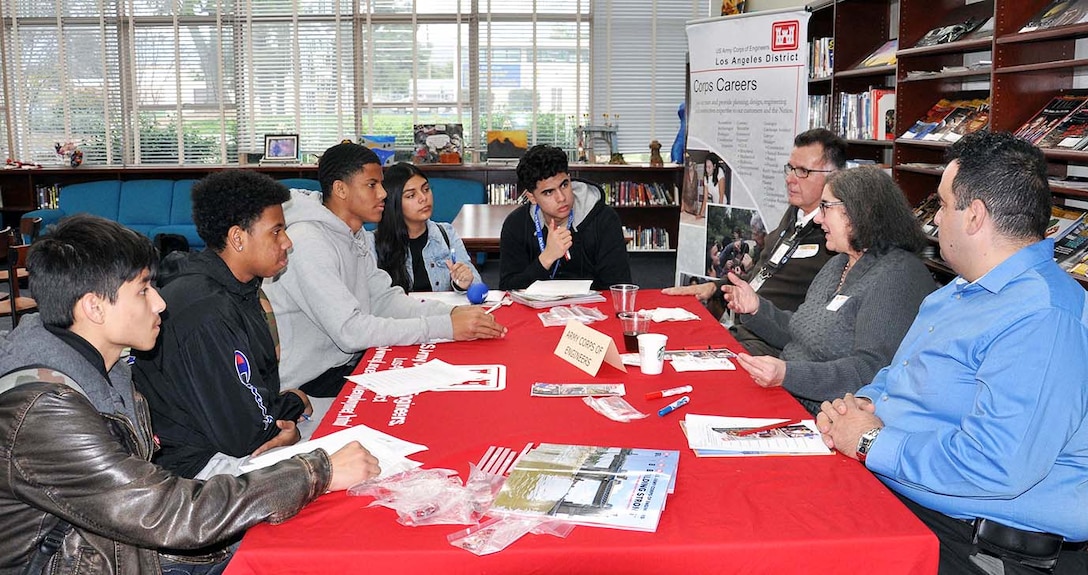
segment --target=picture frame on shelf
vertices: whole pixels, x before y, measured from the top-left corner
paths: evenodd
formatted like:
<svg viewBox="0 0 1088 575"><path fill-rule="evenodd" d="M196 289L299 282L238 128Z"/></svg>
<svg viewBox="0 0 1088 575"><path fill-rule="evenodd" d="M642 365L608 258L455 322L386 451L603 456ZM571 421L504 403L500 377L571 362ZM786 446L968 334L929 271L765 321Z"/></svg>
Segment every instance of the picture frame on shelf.
<svg viewBox="0 0 1088 575"><path fill-rule="evenodd" d="M264 136L265 143L264 150L264 155L261 161L262 164L271 163L299 163L299 134L272 134Z"/></svg>

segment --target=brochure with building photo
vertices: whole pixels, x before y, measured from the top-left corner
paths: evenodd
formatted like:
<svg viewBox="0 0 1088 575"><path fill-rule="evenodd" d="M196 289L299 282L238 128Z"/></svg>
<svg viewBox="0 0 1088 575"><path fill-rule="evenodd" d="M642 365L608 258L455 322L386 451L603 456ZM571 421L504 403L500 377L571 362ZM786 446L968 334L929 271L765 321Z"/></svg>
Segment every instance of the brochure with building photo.
<svg viewBox="0 0 1088 575"><path fill-rule="evenodd" d="M679 458L679 451L609 447L542 444L519 458L492 506L490 513L496 515L548 517L581 525L654 532L665 507L666 497L674 484Z"/></svg>

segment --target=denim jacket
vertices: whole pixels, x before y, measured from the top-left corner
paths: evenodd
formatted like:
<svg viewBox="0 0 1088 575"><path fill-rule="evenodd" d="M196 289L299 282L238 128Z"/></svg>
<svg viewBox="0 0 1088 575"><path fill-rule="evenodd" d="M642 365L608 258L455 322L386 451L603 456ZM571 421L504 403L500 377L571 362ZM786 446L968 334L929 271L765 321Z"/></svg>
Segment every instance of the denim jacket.
<svg viewBox="0 0 1088 575"><path fill-rule="evenodd" d="M473 276L473 283L482 282L481 277L463 243L451 224L427 220L428 241L423 250L423 255L425 260L432 291L464 291L452 286L449 269L445 261L465 262L472 268ZM414 272L412 256L410 250L405 261L409 278L414 282ZM373 243L373 234L368 234L369 240Z"/></svg>

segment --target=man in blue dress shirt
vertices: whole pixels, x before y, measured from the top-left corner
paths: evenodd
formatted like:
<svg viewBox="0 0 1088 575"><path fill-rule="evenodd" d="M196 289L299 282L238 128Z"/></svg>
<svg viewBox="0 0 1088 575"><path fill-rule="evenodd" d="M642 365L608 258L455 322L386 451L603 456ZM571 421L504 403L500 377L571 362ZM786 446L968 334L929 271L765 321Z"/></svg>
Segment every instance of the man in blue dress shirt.
<svg viewBox="0 0 1088 575"><path fill-rule="evenodd" d="M940 573L1088 573L1088 556L1082 543L1088 539L1088 387L1083 364L1088 354L1088 301L1085 290L1053 262L1053 241L1044 238L1052 204L1042 151L1009 135L984 132L964 137L949 150L950 161L938 189L941 205L937 217L941 255L960 277L928 297L891 363L855 394L823 404L817 421L826 443L867 466L934 531L941 543Z"/></svg>

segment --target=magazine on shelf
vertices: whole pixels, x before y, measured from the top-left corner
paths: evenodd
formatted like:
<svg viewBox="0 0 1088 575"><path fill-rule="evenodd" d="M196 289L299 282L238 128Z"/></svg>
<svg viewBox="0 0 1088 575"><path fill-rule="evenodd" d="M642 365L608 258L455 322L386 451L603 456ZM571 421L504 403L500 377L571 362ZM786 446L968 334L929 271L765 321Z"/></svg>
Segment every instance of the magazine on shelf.
<svg viewBox="0 0 1088 575"><path fill-rule="evenodd" d="M937 193L933 192L914 209L913 213L921 226L924 233L931 236L935 236L937 231L937 227L934 221L935 216L940 207L940 200Z"/></svg>
<svg viewBox="0 0 1088 575"><path fill-rule="evenodd" d="M970 40L990 38L994 35L994 19L991 15L979 27L963 36L962 40Z"/></svg>
<svg viewBox="0 0 1088 575"><path fill-rule="evenodd" d="M987 99L965 100L959 100L952 102L953 110L939 122L923 139L930 141L956 141L968 133L981 129L984 125L978 126L979 120L988 123L988 97ZM981 114L985 109L985 115Z"/></svg>
<svg viewBox="0 0 1088 575"><path fill-rule="evenodd" d="M967 117L962 119L957 123L943 136L942 141L953 142L957 141L966 135L984 129L989 126L990 111L989 98L980 100L976 100L977 105L971 108L971 111Z"/></svg>
<svg viewBox="0 0 1088 575"><path fill-rule="evenodd" d="M542 444L519 457L496 498L488 514L503 516L547 517L582 525L655 532L667 497L675 484L679 459L679 451L664 450L552 444Z"/></svg>
<svg viewBox="0 0 1088 575"><path fill-rule="evenodd" d="M898 49L898 39L893 39L886 42L861 61L857 68L866 68L882 66L889 66L897 64L896 53Z"/></svg>
<svg viewBox="0 0 1088 575"><path fill-rule="evenodd" d="M1086 210L1078 208L1054 205L1051 209L1051 217L1046 230L1045 237L1059 239L1065 236L1068 231L1075 226L1085 218Z"/></svg>
<svg viewBox="0 0 1088 575"><path fill-rule="evenodd" d="M1088 145L1088 103L1081 106L1071 113L1052 130L1036 142L1037 147L1070 150L1079 150Z"/></svg>
<svg viewBox="0 0 1088 575"><path fill-rule="evenodd" d="M981 17L973 17L960 22L936 27L927 32L915 45L915 47L931 46L953 42L959 40L980 27L985 24L987 18Z"/></svg>
<svg viewBox="0 0 1088 575"><path fill-rule="evenodd" d="M956 108L952 100L942 98L927 111L926 114L901 136L901 138L908 139L921 139L937 127L941 121Z"/></svg>
<svg viewBox="0 0 1088 575"><path fill-rule="evenodd" d="M1062 236L1056 238L1054 252L1054 258L1056 262L1064 267L1068 267L1067 264L1070 259L1075 258L1079 260L1079 256L1088 249L1088 223L1082 218Z"/></svg>
<svg viewBox="0 0 1088 575"><path fill-rule="evenodd" d="M1088 0L1053 0L1021 28L1019 32L1027 32L1049 28L1088 22Z"/></svg>
<svg viewBox="0 0 1088 575"><path fill-rule="evenodd" d="M895 89L885 89L875 88L870 90L872 97L873 118L872 123L872 138L878 140L894 140L896 97Z"/></svg>
<svg viewBox="0 0 1088 575"><path fill-rule="evenodd" d="M1054 98L1016 131L1014 135L1035 144L1060 124L1072 113L1088 100L1088 96L1072 95L1062 95Z"/></svg>
<svg viewBox="0 0 1088 575"><path fill-rule="evenodd" d="M414 128L414 141L416 149L412 160L418 164L431 164L435 163L448 164L461 164L463 149L463 129L462 124L416 124Z"/></svg>

